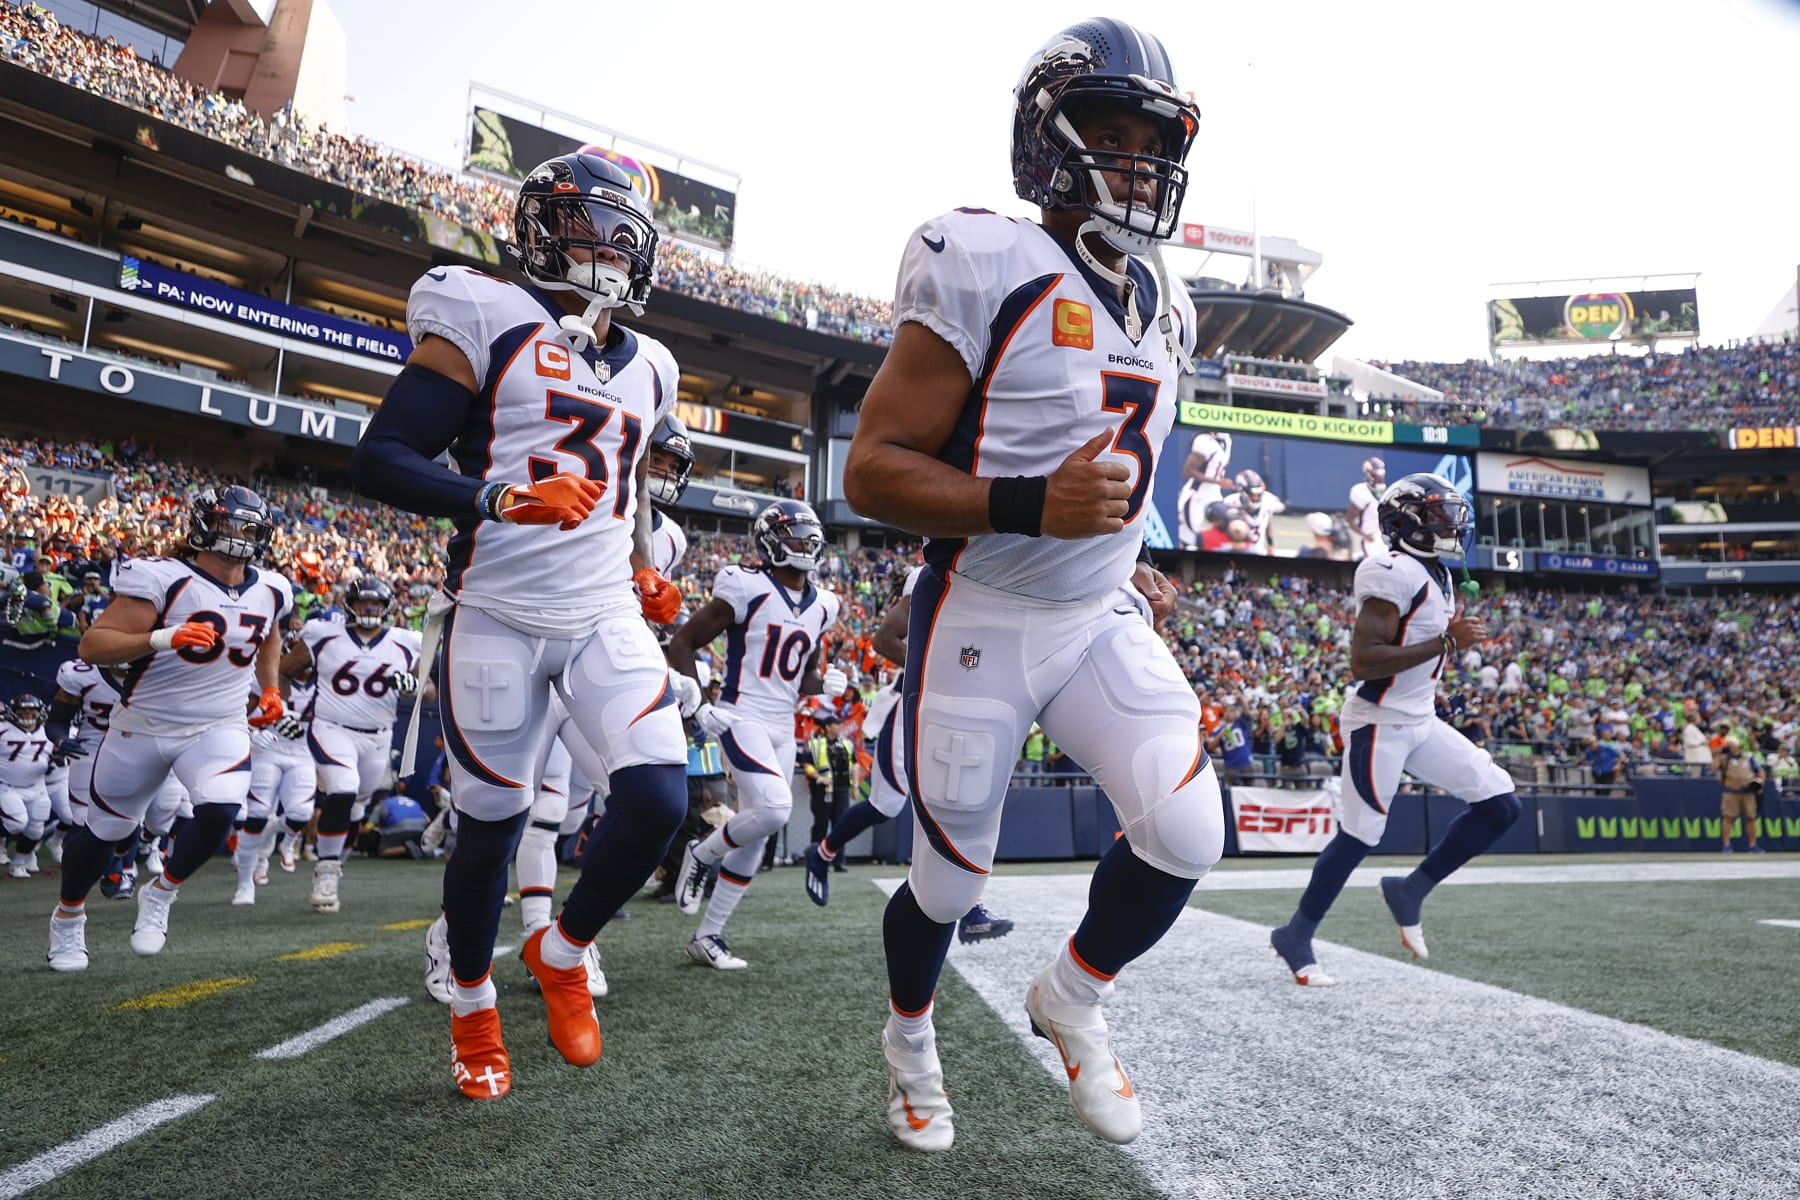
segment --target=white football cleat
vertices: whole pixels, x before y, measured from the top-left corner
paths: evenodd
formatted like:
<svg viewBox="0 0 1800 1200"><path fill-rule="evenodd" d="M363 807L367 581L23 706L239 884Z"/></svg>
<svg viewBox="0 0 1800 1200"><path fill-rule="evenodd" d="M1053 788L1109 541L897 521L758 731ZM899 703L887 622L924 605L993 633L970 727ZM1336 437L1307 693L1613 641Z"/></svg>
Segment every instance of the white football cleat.
<svg viewBox="0 0 1800 1200"><path fill-rule="evenodd" d="M882 1047L889 1073L888 1117L891 1130L903 1146L925 1152L942 1152L950 1149L954 1139L953 1112L945 1090L942 1067L933 1040L923 1051L913 1052L903 1048L904 1043L884 1025Z"/></svg>
<svg viewBox="0 0 1800 1200"><path fill-rule="evenodd" d="M694 935L686 949L690 961L721 970L739 970L747 968L750 964L745 960L733 955L720 935Z"/></svg>
<svg viewBox="0 0 1800 1200"><path fill-rule="evenodd" d="M584 961L587 968L589 994L595 998L605 997L609 991L609 985L603 967L600 951L595 943L590 942L584 956Z"/></svg>
<svg viewBox="0 0 1800 1200"><path fill-rule="evenodd" d="M26 879L30 877L32 869L26 856L20 855L14 855L9 862L8 871L8 877L15 879Z"/></svg>
<svg viewBox="0 0 1800 1200"><path fill-rule="evenodd" d="M699 841L690 841L684 848L675 886L676 905L681 913L691 916L698 914L703 899L705 886L712 869L700 862L694 854Z"/></svg>
<svg viewBox="0 0 1800 1200"><path fill-rule="evenodd" d="M1026 1005L1033 1032L1056 1045L1070 1080L1070 1099L1078 1115L1092 1131L1112 1143L1127 1144L1136 1138L1142 1130L1142 1112L1129 1079L1110 1048L1107 1027L1099 1005L1076 1006L1057 1003L1051 997L1048 985L1054 962L1040 973L1027 990Z"/></svg>
<svg viewBox="0 0 1800 1200"><path fill-rule="evenodd" d="M427 929L425 940L426 967L425 974L425 988L432 998L442 1004L449 1005L453 997L451 963L447 937L447 922L441 914Z"/></svg>
<svg viewBox="0 0 1800 1200"><path fill-rule="evenodd" d="M231 903L234 906L253 906L256 902L256 883L252 880L240 880L236 887Z"/></svg>
<svg viewBox="0 0 1800 1200"><path fill-rule="evenodd" d="M335 913L340 911L339 884L342 873L342 864L334 860L320 860L315 863L309 903L315 911L322 913Z"/></svg>
<svg viewBox="0 0 1800 1200"><path fill-rule="evenodd" d="M259 851L256 856L253 877L253 883L259 886L267 884L269 880L269 862L267 854Z"/></svg>
<svg viewBox="0 0 1800 1200"><path fill-rule="evenodd" d="M1398 926L1402 944L1419 960L1426 960L1429 956L1421 925Z"/></svg>
<svg viewBox="0 0 1800 1200"><path fill-rule="evenodd" d="M278 852L281 868L285 873L293 873L296 868L296 835L288 834L281 837L278 844Z"/></svg>
<svg viewBox="0 0 1800 1200"><path fill-rule="evenodd" d="M160 879L137 890L138 915L130 940L130 947L138 956L152 956L158 954L166 943L170 908L178 896L178 890L164 887Z"/></svg>
<svg viewBox="0 0 1800 1200"><path fill-rule="evenodd" d="M60 828L48 837L44 844L48 848L52 863L60 866L63 860L63 846L66 832Z"/></svg>
<svg viewBox="0 0 1800 1200"><path fill-rule="evenodd" d="M87 918L85 914L71 918L63 918L53 914L50 923L48 952L47 957L50 968L58 972L70 972L86 970L89 960L84 934Z"/></svg>
<svg viewBox="0 0 1800 1200"><path fill-rule="evenodd" d="M164 865L164 854L155 843L151 843L142 864L143 871L149 876L159 876L163 873Z"/></svg>

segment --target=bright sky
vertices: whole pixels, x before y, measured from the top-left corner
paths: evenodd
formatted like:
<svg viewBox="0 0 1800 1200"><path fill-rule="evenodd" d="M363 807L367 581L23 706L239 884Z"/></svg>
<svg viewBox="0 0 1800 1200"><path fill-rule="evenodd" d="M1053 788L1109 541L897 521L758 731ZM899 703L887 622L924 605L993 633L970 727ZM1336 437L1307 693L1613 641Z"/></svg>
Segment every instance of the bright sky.
<svg viewBox="0 0 1800 1200"><path fill-rule="evenodd" d="M1793 153L1794 64L1800 61L1800 0L1633 0L1625 5L1536 0L1481 6L1432 0L1284 0L1179 5L914 1L906 4L573 3L544 0L336 0L348 40L354 130L443 163L460 163L471 79L734 170L743 176L737 220L737 259L873 295L889 295L903 242L924 219L961 204L1025 214L1012 190L1008 160L1010 92L1026 56L1059 28L1102 11L1159 34L1204 113L1183 219L1249 230L1254 208L1263 234L1293 238L1325 258L1306 293L1357 322L1335 350L1360 356L1454 359L1483 355L1491 283L1698 271L1702 338L1711 343L1751 334L1793 279L1800 254L1800 156ZM1248 260L1219 258L1205 272L1238 280ZM1171 255L1176 272L1196 272L1199 254Z"/></svg>

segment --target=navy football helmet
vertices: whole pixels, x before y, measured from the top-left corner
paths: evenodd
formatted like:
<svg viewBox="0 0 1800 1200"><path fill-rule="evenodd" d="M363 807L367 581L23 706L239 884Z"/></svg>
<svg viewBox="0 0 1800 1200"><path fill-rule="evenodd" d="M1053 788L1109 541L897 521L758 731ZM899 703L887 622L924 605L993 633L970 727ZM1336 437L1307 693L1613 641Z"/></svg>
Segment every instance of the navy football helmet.
<svg viewBox="0 0 1800 1200"><path fill-rule="evenodd" d="M648 490L654 503L667 506L677 502L686 489L695 461L690 438L683 422L671 412L660 420L652 436L648 469Z"/></svg>
<svg viewBox="0 0 1800 1200"><path fill-rule="evenodd" d="M1401 477L1382 494L1378 510L1380 529L1391 545L1423 558L1462 557L1473 526L1472 507L1450 481L1440 475L1420 472Z"/></svg>
<svg viewBox="0 0 1800 1200"><path fill-rule="evenodd" d="M31 693L25 693L16 697L5 706L5 718L22 732L33 733L42 726L46 718L48 710L44 702Z"/></svg>
<svg viewBox="0 0 1800 1200"><path fill-rule="evenodd" d="M547 290L571 290L602 309L622 307L640 315L653 285L658 238L647 202L627 173L616 164L597 155L574 153L547 160L532 170L520 185L514 216L515 249L522 271L534 285ZM616 261L595 258L603 250Z"/></svg>
<svg viewBox="0 0 1800 1200"><path fill-rule="evenodd" d="M1055 210L1084 210L1090 214L1102 237L1120 253L1144 254L1174 234L1188 178L1184 162L1196 136L1200 114L1196 105L1179 88L1167 53L1159 39L1116 19L1097 18L1075 24L1055 35L1029 58L1016 87L1011 148L1016 194L1038 207ZM1082 143L1071 116L1087 109L1108 105L1126 107L1155 121L1162 130L1161 154L1137 154L1089 148ZM1140 181L1153 184L1154 206L1141 205L1133 196ZM1126 176L1125 195L1114 196L1102 173Z"/></svg>
<svg viewBox="0 0 1800 1200"><path fill-rule="evenodd" d="M349 623L357 629L374 630L385 624L395 605L395 594L388 584L372 576L367 576L344 590L344 605L349 615Z"/></svg>
<svg viewBox="0 0 1800 1200"><path fill-rule="evenodd" d="M1384 460L1378 456L1370 456L1363 461L1362 468L1364 478L1373 496L1380 498L1386 486L1386 469Z"/></svg>
<svg viewBox="0 0 1800 1200"><path fill-rule="evenodd" d="M232 560L252 562L270 551L273 527L267 505L257 493L243 486L232 485L223 488L203 487L191 499L188 543L194 550L211 552Z"/></svg>
<svg viewBox="0 0 1800 1200"><path fill-rule="evenodd" d="M803 501L784 499L773 502L762 510L753 523L751 530L752 539L768 567L789 567L808 574L818 568L824 545L824 533L822 525L813 509Z"/></svg>
<svg viewBox="0 0 1800 1200"><path fill-rule="evenodd" d="M1235 476L1234 481L1247 507L1253 510L1259 506L1267 488L1261 475L1253 469L1244 469Z"/></svg>

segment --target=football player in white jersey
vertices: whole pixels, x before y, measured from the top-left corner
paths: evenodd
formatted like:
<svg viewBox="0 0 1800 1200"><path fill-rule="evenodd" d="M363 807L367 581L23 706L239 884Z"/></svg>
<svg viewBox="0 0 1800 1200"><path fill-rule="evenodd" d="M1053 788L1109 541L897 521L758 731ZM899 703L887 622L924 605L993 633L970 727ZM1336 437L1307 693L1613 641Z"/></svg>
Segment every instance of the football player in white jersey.
<svg viewBox="0 0 1800 1200"><path fill-rule="evenodd" d="M1350 671L1355 684L1340 713L1344 747L1339 832L1319 856L1293 919L1272 932L1271 944L1303 986L1327 986L1335 982L1318 967L1311 937L1355 868L1382 837L1402 772L1467 802L1470 807L1453 821L1440 842L1408 877L1382 877L1380 889L1400 929L1402 941L1420 960L1428 956L1419 918L1422 901L1438 882L1493 844L1522 812L1511 777L1482 749L1434 714L1438 680L1446 663L1489 636L1482 621L1463 614L1444 558L1461 558L1472 527L1470 506L1447 479L1431 473L1406 475L1384 491L1380 504L1381 528L1392 548L1363 560L1355 574L1356 619L1350 647Z"/></svg>
<svg viewBox="0 0 1800 1200"><path fill-rule="evenodd" d="M193 558L132 558L113 575L114 600L82 637L79 653L90 664L125 668L118 704L94 759L88 824L65 842L61 900L50 921L50 966L59 972L86 969L85 899L107 864L114 843L131 835L172 773L187 788L194 814L176 838L158 880L137 890L138 915L130 945L139 956L159 953L166 941L169 913L180 885L218 851L247 796L250 776L250 730L274 724L284 712L278 684L280 628L293 604L291 587L283 576L251 564L269 550L272 528L263 499L244 487L204 488L193 496L188 537ZM245 697L252 676L261 690L254 714L247 724Z"/></svg>
<svg viewBox="0 0 1800 1200"><path fill-rule="evenodd" d="M407 306L414 351L374 416L351 461L359 490L406 511L456 520L447 581L433 602L422 658L430 663L440 629L445 651L439 681L459 840L445 870L443 907L452 973L453 1078L471 1100L504 1097L513 1083L489 972L511 861L531 809L553 693L560 695L580 734L611 767L611 822L597 835L558 919L527 940L520 954L543 990L552 1042L567 1061L585 1067L598 1059L602 1042L583 963L587 945L661 859L686 813L686 747L665 661L645 621L665 624L679 612L680 593L651 562L650 507L644 504L649 437L676 397L679 373L667 348L614 322L614 309L642 312L654 277L657 236L645 201L619 166L595 156L571 154L539 164L520 185L513 232L523 285L464 268L434 268L416 281Z"/></svg>
<svg viewBox="0 0 1800 1200"><path fill-rule="evenodd" d="M817 844L808 847L805 855L806 885L809 898L820 907L829 904L829 874L848 842L863 831L899 815L908 804L904 729L901 717L904 669L870 701L863 723L865 740L872 743L875 766L868 799L850 806ZM912 593L924 568L916 565L905 575L900 594L887 609L873 638L873 648L897 667L904 668ZM958 941L969 943L1007 936L1015 925L1011 919L995 917L979 902L957 920Z"/></svg>
<svg viewBox="0 0 1800 1200"><path fill-rule="evenodd" d="M1116 20L1098 19L1068 27L1031 56L1015 90L1012 156L1017 194L1042 210L1041 224L965 209L929 221L910 238L899 270L893 344L867 395L844 472L847 498L861 514L930 539L913 601L904 701L916 843L908 880L891 898L884 924L891 1001L882 1047L890 1070L888 1124L907 1147L947 1150L954 1135L932 1020L932 998L956 920L980 898L993 859L1011 768L1034 720L1096 778L1115 806L1123 833L1099 864L1082 924L1024 991L1034 1028L1057 1045L1068 1067L1075 1111L1109 1141L1128 1142L1141 1130L1139 1103L1111 1048L1101 1007L1116 973L1159 941L1223 849L1220 787L1200 739L1200 702L1151 622L1173 610L1174 589L1141 557L1156 455L1173 424L1178 383L1192 350L1193 310L1185 290L1169 280L1156 249L1175 232L1199 110L1176 83L1165 49L1154 37Z"/></svg>
<svg viewBox="0 0 1800 1200"><path fill-rule="evenodd" d="M1386 488L1386 469L1384 460L1378 456L1369 456L1362 464L1363 480L1350 488L1346 513L1348 522L1358 541L1358 558L1364 558L1382 554L1387 550L1380 525L1380 503Z"/></svg>
<svg viewBox="0 0 1800 1200"><path fill-rule="evenodd" d="M318 854L309 901L315 912L338 913L343 851L350 831L358 824L388 769L399 698L414 695L421 639L418 632L389 625L396 603L389 585L370 576L344 589L345 622L313 619L302 628L298 643L281 658L282 674L291 677L310 671L315 682L307 739L319 781Z"/></svg>
<svg viewBox="0 0 1800 1200"><path fill-rule="evenodd" d="M815 585L814 578L824 546L823 528L810 505L798 500L779 500L762 509L751 526L751 541L761 558L761 567L725 566L713 580L713 598L678 630L668 646L669 660L686 679L683 705L706 732L716 735L738 794L738 812L722 826L686 847L676 885L676 904L684 914L698 913L706 880L717 870L717 883L706 913L686 949L691 961L720 969L743 969L749 963L731 953L721 933L760 867L765 841L785 827L791 810L796 748L794 716L800 697L827 690L819 671L824 635L837 623L838 595ZM694 655L722 634L728 639L719 704L701 704Z"/></svg>
<svg viewBox="0 0 1800 1200"><path fill-rule="evenodd" d="M246 809L239 827L233 861L239 875L233 905L254 905L257 887L268 882L268 860L277 847L278 830L290 836L282 839L282 869L291 873L295 867L292 835L302 832L314 813L316 769L307 741L307 723L300 717L310 699L308 687L284 679L285 714L272 726L252 732L251 777ZM271 824L278 815L287 823L285 828Z"/></svg>
<svg viewBox="0 0 1800 1200"><path fill-rule="evenodd" d="M1207 431L1195 435L1183 467L1184 479L1177 496L1178 532L1179 546L1183 549L1200 549L1202 536L1210 526L1206 509L1222 499L1224 487L1231 482L1229 467L1233 435L1224 431Z"/></svg>
<svg viewBox="0 0 1800 1200"><path fill-rule="evenodd" d="M660 419L653 435L649 456L647 489L654 504L651 520L653 547L653 562L664 577L672 579L685 553L687 541L683 528L663 510L673 508L686 490L695 460L686 427L672 412Z"/></svg>
<svg viewBox="0 0 1800 1200"><path fill-rule="evenodd" d="M1237 491L1231 499L1241 511L1250 529L1248 553L1267 555L1272 553L1269 537L1270 525L1273 516L1285 511L1285 504L1280 498L1268 490L1260 474L1251 468L1237 472L1234 481Z"/></svg>
<svg viewBox="0 0 1800 1200"><path fill-rule="evenodd" d="M59 666L56 682L58 690L52 700L46 725L51 739L60 747L67 746L66 755L71 761L69 787L73 826L85 825L90 802L93 757L107 728L111 712L118 702L119 694L115 676L75 657Z"/></svg>
<svg viewBox="0 0 1800 1200"><path fill-rule="evenodd" d="M9 877L23 879L37 872L36 848L45 833L53 809L45 784L55 745L45 728L47 708L37 696L28 693L16 697L0 710L0 821L7 836L13 839L13 853L8 866Z"/></svg>

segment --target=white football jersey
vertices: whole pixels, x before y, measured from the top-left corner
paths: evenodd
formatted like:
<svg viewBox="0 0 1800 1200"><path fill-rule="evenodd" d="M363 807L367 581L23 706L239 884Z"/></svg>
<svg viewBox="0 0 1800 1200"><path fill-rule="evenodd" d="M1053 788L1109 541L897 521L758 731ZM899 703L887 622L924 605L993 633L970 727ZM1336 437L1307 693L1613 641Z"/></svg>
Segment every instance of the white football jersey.
<svg viewBox="0 0 1800 1200"><path fill-rule="evenodd" d="M606 347L575 354L557 334L563 312L548 294L463 267L440 267L419 278L408 300L408 330L415 342L430 334L445 338L465 354L479 383L480 405L449 451L451 467L466 477L524 483L560 473L583 475L606 489L593 515L574 530L459 519L449 546L448 591L516 629L541 636L578 637L591 631L604 613L637 606L631 583L630 557L638 502L635 473L658 421L675 403L679 378L674 360L662 343L614 324Z"/></svg>
<svg viewBox="0 0 1800 1200"><path fill-rule="evenodd" d="M1076 251L1033 223L977 210L957 210L925 223L909 240L901 265L894 309L895 325L916 321L936 333L961 354L973 382L958 422L936 457L975 476L1048 476L1079 446L1106 430L1114 435L1100 457L1127 465L1133 485L1124 530L1114 535L1078 541L1000 533L927 542L926 560L995 588L1052 601L1097 600L1130 579L1150 508L1155 459L1175 419L1179 367L1158 324L1159 291L1154 271L1139 259L1127 260L1139 337L1129 337L1127 315L1115 289L1084 265ZM1170 298L1176 333L1185 351L1193 351L1193 303L1178 285Z"/></svg>
<svg viewBox="0 0 1800 1200"><path fill-rule="evenodd" d="M1190 445L1190 455L1202 459L1201 473L1207 478L1189 480L1195 484L1201 506L1214 502L1222 498L1224 480L1229 479L1229 465L1232 441L1230 434L1203 432L1195 435Z"/></svg>
<svg viewBox="0 0 1800 1200"><path fill-rule="evenodd" d="M1442 564L1423 560L1403 551L1384 550L1363 560L1356 570L1354 590L1357 612L1368 599L1385 600L1399 608L1400 620L1395 644L1403 646L1435 641L1441 642L1456 608L1450 574ZM1434 718L1437 684L1445 663L1442 655L1392 676L1356 682L1343 707L1343 717L1367 723L1411 723Z"/></svg>
<svg viewBox="0 0 1800 1200"><path fill-rule="evenodd" d="M673 579L685 554L687 541L684 530L679 524L659 510L654 510L652 517L652 562L658 572L666 579Z"/></svg>
<svg viewBox="0 0 1800 1200"><path fill-rule="evenodd" d="M396 719L398 696L390 679L397 671L413 675L422 643L420 634L409 629L384 627L368 637L338 622L315 619L306 623L299 636L312 654L315 672L309 719L323 720L352 729L375 730L391 728Z"/></svg>
<svg viewBox="0 0 1800 1200"><path fill-rule="evenodd" d="M1250 528L1251 533L1249 553L1269 555L1272 549L1268 537L1273 516L1285 510L1285 504L1272 494L1265 491L1261 504L1254 509L1248 506L1243 493L1238 493L1233 497L1239 505Z"/></svg>
<svg viewBox="0 0 1800 1200"><path fill-rule="evenodd" d="M172 628L193 620L211 624L222 636L206 650L183 647L148 654L125 667L117 708L111 713L110 726L124 732L180 736L218 726L246 721L245 695L253 680L258 650L267 636L275 635L293 603L291 586L283 576L266 568L246 567L244 582L234 587L221 583L187 560L138 556L120 565L114 573L114 594L144 600L157 607L159 628Z"/></svg>
<svg viewBox="0 0 1800 1200"><path fill-rule="evenodd" d="M792 718L803 675L823 635L836 623L840 603L836 593L818 588L810 579L802 595L797 598L764 570L730 565L719 571L712 589L714 597L731 604L735 621L727 630L727 652L719 703L731 710L775 723Z"/></svg>
<svg viewBox="0 0 1800 1200"><path fill-rule="evenodd" d="M924 565L916 565L910 568L904 581L901 592L902 598L913 596L919 578L924 568Z"/></svg>
<svg viewBox="0 0 1800 1200"><path fill-rule="evenodd" d="M119 701L119 692L112 677L101 669L77 658L65 661L58 669L56 684L60 692L76 697L80 704L78 723L72 735L81 747L91 753L96 749L108 727L112 711Z"/></svg>
<svg viewBox="0 0 1800 1200"><path fill-rule="evenodd" d="M1369 484L1365 481L1353 485L1349 492L1349 507L1357 516L1357 530L1362 540L1365 554L1372 556L1382 553L1386 545L1380 531L1379 518L1379 499Z"/></svg>
<svg viewBox="0 0 1800 1200"><path fill-rule="evenodd" d="M41 724L37 730L27 733L8 721L0 719L0 784L15 788L31 788L41 785L49 769L49 758L51 746L45 729Z"/></svg>

